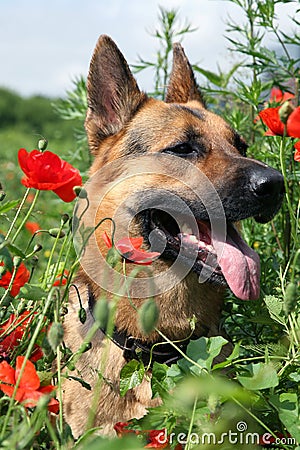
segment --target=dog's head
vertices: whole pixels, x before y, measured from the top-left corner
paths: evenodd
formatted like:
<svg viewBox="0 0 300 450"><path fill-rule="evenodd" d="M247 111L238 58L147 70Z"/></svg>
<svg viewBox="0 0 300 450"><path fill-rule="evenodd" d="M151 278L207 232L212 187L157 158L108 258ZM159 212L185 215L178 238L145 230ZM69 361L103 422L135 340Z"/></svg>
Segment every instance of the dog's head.
<svg viewBox="0 0 300 450"><path fill-rule="evenodd" d="M165 102L150 98L139 89L122 54L109 37L101 35L92 58L87 84L88 100L88 110L85 124L90 148L95 157L90 175L101 172L101 186L110 186L96 214L97 221L106 216L113 216L118 230L125 226L127 234L143 235L146 245L162 253L154 267L167 268L179 257L179 263L205 278L206 282L216 287L228 285L237 296L243 299L256 298L259 294L259 260L257 255L242 239L233 224L250 216L263 223L269 221L279 209L284 195L283 179L280 173L260 162L246 157L247 144L221 117L207 110L190 65L180 44L174 44L173 66ZM101 245L100 231L96 242Z"/></svg>

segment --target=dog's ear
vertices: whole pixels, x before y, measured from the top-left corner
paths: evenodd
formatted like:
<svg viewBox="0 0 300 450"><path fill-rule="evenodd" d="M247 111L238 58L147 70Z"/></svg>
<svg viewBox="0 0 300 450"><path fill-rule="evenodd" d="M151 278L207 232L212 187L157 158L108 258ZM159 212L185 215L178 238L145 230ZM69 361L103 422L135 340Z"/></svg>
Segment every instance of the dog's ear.
<svg viewBox="0 0 300 450"><path fill-rule="evenodd" d="M168 103L185 103L189 101L196 100L201 103L203 107L205 107L205 103L196 82L192 68L188 60L182 47L178 42L173 45L173 64L165 100Z"/></svg>
<svg viewBox="0 0 300 450"><path fill-rule="evenodd" d="M127 63L119 49L109 36L101 35L95 48L90 65L87 83L88 110L85 124L90 142L91 151L95 152L100 140L106 137L118 133L131 118L138 108L141 103L145 100L146 95L140 91Z"/></svg>

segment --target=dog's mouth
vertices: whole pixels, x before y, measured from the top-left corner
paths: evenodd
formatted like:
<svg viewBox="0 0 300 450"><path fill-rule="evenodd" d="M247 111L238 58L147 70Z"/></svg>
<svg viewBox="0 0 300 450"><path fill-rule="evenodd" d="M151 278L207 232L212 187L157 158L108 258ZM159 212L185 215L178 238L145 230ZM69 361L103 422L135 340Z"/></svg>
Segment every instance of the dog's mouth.
<svg viewBox="0 0 300 450"><path fill-rule="evenodd" d="M148 230L148 237L154 251L159 243L164 242L165 246L160 258L171 260L179 258L181 264L190 264L193 271L199 275L199 281L203 280L215 286L228 286L237 297L244 300L258 298L260 289L260 262L258 254L246 244L232 223L226 223L226 229L221 232L212 229L208 221L196 220L197 229L193 232L187 225L183 225L181 230L176 222L167 212L153 209L147 211L146 223Z"/></svg>

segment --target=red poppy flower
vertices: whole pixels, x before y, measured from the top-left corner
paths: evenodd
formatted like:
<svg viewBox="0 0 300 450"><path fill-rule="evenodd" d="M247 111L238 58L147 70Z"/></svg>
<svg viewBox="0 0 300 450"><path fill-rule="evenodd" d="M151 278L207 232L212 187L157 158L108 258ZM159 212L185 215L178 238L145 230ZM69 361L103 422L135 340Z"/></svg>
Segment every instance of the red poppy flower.
<svg viewBox="0 0 300 450"><path fill-rule="evenodd" d="M29 221L25 223L25 227L32 235L37 232L37 231L41 229L40 225L36 222L31 222Z"/></svg>
<svg viewBox="0 0 300 450"><path fill-rule="evenodd" d="M0 326L0 354L8 354L12 353L15 348L18 347L22 339L34 317L35 316L28 311L25 311L17 317L13 314L10 315L9 319ZM44 356L43 355L41 348L36 344L34 350L30 358L31 361L36 361Z"/></svg>
<svg viewBox="0 0 300 450"><path fill-rule="evenodd" d="M273 87L271 90L270 97L270 101L273 102L279 103L283 103L288 100L293 99L295 96L292 94L288 92L284 92L284 93L278 88L277 87Z"/></svg>
<svg viewBox="0 0 300 450"><path fill-rule="evenodd" d="M126 237L119 240L115 245L116 248L119 252L126 260L127 262L142 265L150 265L156 257L160 256L160 252L147 252L140 248L143 243L143 237L131 238ZM102 236L105 243L108 248L112 248L112 241L105 231Z"/></svg>
<svg viewBox="0 0 300 450"><path fill-rule="evenodd" d="M268 128L266 135L272 136L276 135L283 136L285 128L283 124L280 119L279 112L280 106L275 108L268 108L260 112L259 116ZM287 136L294 138L300 138L300 107L296 107L289 116L287 120L286 126L286 130ZM294 160L300 162L300 142L296 142L294 145L295 149Z"/></svg>
<svg viewBox="0 0 300 450"><path fill-rule="evenodd" d="M28 281L30 277L30 273L29 271L24 264L25 263L21 263L17 270L10 293L11 296L14 297L19 293L21 287ZM10 283L12 277L12 273L7 270L1 277L0 282L0 286L6 289L7 289ZM0 262L0 266L2 266L5 264L2 262Z"/></svg>
<svg viewBox="0 0 300 450"><path fill-rule="evenodd" d="M268 128L266 135L278 135L282 136L284 133L284 125L281 121L279 116L279 112L280 106L273 108L267 108L263 110L259 113L259 116Z"/></svg>
<svg viewBox="0 0 300 450"><path fill-rule="evenodd" d="M23 148L21 148L18 154L19 164L26 176L21 180L23 185L30 188L34 188L40 190L51 190L57 194L63 201L68 202L72 201L76 196L73 190L74 187L82 184L82 180L78 170L55 154L49 151L41 152L37 150L33 150L29 153Z"/></svg>
<svg viewBox="0 0 300 450"><path fill-rule="evenodd" d="M287 123L287 128L288 136L296 138L300 138L300 107L296 107L293 111L288 118Z"/></svg>
<svg viewBox="0 0 300 450"><path fill-rule="evenodd" d="M121 437L129 433L132 433L136 435L144 435L149 443L143 448L166 448L170 449L169 443L169 439L166 433L166 429L158 430L147 430L139 431L127 428L130 426L130 422L119 422L114 425L114 429L119 437ZM183 446L181 444L177 444L174 450L183 450Z"/></svg>
<svg viewBox="0 0 300 450"><path fill-rule="evenodd" d="M127 428L130 424L130 422L117 422L114 426L114 430L115 430L118 436L118 437L122 437L125 434L131 433L138 434L138 432L134 430L129 429Z"/></svg>
<svg viewBox="0 0 300 450"><path fill-rule="evenodd" d="M300 162L300 141L299 141L295 144L294 145L295 149L294 158L295 161Z"/></svg>
<svg viewBox="0 0 300 450"><path fill-rule="evenodd" d="M148 438L150 442L143 448L165 448L169 446L168 438L166 434L166 430L164 429L162 430L150 430L149 433Z"/></svg>
<svg viewBox="0 0 300 450"><path fill-rule="evenodd" d="M53 284L53 286L62 286L67 284L68 274L69 276L69 271L65 269L63 274L61 273L57 275L55 280Z"/></svg>
<svg viewBox="0 0 300 450"><path fill-rule="evenodd" d="M282 136L284 133L284 125L280 119L279 112L280 106L274 108L268 108L261 111L259 115L262 120L269 129L266 134L271 135L278 135ZM300 107L296 107L293 111L289 116L287 120L286 128L287 134L290 137L296 138L300 138Z"/></svg>
<svg viewBox="0 0 300 450"><path fill-rule="evenodd" d="M51 392L56 388L52 385L41 387L39 378L34 365L32 362L27 360L17 389L16 391L15 400L21 403L26 407L35 407L38 401L43 395L52 393ZM4 394L12 397L18 379L20 375L21 368L24 362L25 356L18 356L16 359L16 370L5 361L0 363L0 388ZM59 402L51 397L48 404L48 410L54 413L58 413L59 409Z"/></svg>

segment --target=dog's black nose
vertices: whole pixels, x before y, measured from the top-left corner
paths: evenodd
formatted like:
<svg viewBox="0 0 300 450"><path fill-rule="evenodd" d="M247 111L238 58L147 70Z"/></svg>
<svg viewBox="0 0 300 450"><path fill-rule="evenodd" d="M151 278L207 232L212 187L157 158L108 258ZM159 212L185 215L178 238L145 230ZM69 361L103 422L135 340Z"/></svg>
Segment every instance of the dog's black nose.
<svg viewBox="0 0 300 450"><path fill-rule="evenodd" d="M260 163L252 167L249 175L250 189L253 196L253 200L255 199L256 208L260 211L254 215L255 220L260 223L265 223L272 219L279 209L282 203L284 194L285 192L283 176L276 170Z"/></svg>
<svg viewBox="0 0 300 450"><path fill-rule="evenodd" d="M281 200L285 191L284 187L284 183L283 176L277 171L269 167L265 166L258 166L250 173L250 188L254 194L260 201L268 203L273 202L275 204Z"/></svg>

